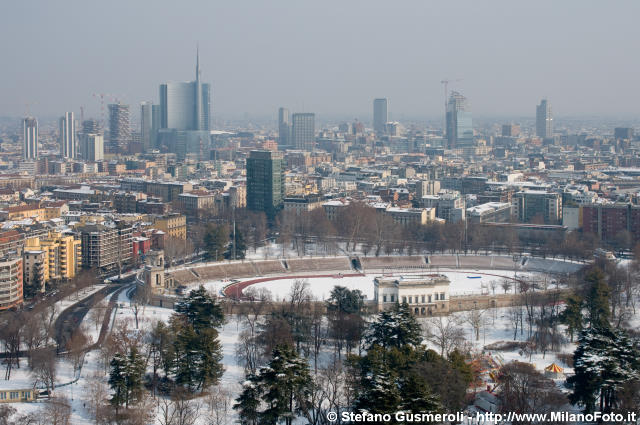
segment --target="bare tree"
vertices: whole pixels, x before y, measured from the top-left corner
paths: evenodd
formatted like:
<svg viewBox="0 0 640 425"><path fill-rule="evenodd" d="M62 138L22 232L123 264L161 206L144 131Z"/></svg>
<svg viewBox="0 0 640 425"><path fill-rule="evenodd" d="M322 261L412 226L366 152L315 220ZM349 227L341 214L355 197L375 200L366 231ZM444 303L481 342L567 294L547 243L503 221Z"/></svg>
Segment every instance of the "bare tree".
<svg viewBox="0 0 640 425"><path fill-rule="evenodd" d="M469 324L472 328L475 335L475 340L479 342L480 336L480 331L484 323L484 313L486 312L476 309L465 312L464 318L465 322Z"/></svg>
<svg viewBox="0 0 640 425"><path fill-rule="evenodd" d="M230 415L234 400L231 391L219 385L210 388L210 389L205 401L207 408L207 413L206 418L208 423L212 425L221 425L229 423Z"/></svg>
<svg viewBox="0 0 640 425"><path fill-rule="evenodd" d="M512 285L511 279L503 278L500 285L502 289L503 289L505 294L509 291Z"/></svg>
<svg viewBox="0 0 640 425"><path fill-rule="evenodd" d="M91 336L86 334L80 327L70 337L66 344L67 354L72 363L74 375L75 376L84 361L86 351L93 342Z"/></svg>
<svg viewBox="0 0 640 425"><path fill-rule="evenodd" d="M200 416L199 412L200 404L187 398L187 394L183 390L177 389L171 399L162 399L159 406L160 416L159 421L160 425L194 425Z"/></svg>
<svg viewBox="0 0 640 425"><path fill-rule="evenodd" d="M71 405L69 401L66 397L52 397L46 404L43 414L47 420L47 423L54 425L69 425L71 417Z"/></svg>
<svg viewBox="0 0 640 425"><path fill-rule="evenodd" d="M107 306L101 302L92 307L88 314L88 318L89 322L95 326L95 330L98 331L101 327L103 323L105 314L107 310Z"/></svg>
<svg viewBox="0 0 640 425"><path fill-rule="evenodd" d="M3 318L4 320L0 328L0 339L3 344L6 357L5 360L6 364L5 377L6 380L10 380L12 368L14 364L18 369L20 366L20 348L22 339L23 321L21 313L13 312L7 312Z"/></svg>
<svg viewBox="0 0 640 425"><path fill-rule="evenodd" d="M25 313L24 315L23 342L27 349L28 364L31 368L32 355L35 350L43 346L46 340L46 330L44 329L44 325L35 314L29 313Z"/></svg>
<svg viewBox="0 0 640 425"><path fill-rule="evenodd" d="M98 372L95 372L88 377L88 390L86 394L88 402L89 411L93 417L96 423L100 424L105 422L109 415L110 407L108 402L109 394L108 386L102 374Z"/></svg>
<svg viewBox="0 0 640 425"><path fill-rule="evenodd" d="M461 326L461 320L453 316L444 317L440 316L438 317L428 319L425 325L425 333L426 339L435 345L440 348L440 353L443 357L455 348L460 346L464 341L464 331Z"/></svg>
<svg viewBox="0 0 640 425"><path fill-rule="evenodd" d="M50 399L55 388L55 380L57 372L57 361L55 348L51 347L46 347L38 350L34 351L32 359L32 374L35 379L36 384L40 383L44 384L47 390Z"/></svg>

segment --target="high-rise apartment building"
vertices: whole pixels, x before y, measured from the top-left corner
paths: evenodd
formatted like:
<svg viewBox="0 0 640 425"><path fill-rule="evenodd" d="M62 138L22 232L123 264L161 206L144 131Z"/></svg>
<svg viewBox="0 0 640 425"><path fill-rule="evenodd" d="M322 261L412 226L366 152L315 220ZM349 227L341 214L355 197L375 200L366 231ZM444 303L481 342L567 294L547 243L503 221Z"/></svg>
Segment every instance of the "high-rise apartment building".
<svg viewBox="0 0 640 425"><path fill-rule="evenodd" d="M387 98L378 98L373 100L373 124L374 130L377 135L381 135L386 133L386 124L388 121L388 102Z"/></svg>
<svg viewBox="0 0 640 425"><path fill-rule="evenodd" d="M89 224L77 228L80 234L82 251L81 254L83 267L90 268L94 267L103 270L110 270L117 269L130 261L133 255L132 232L132 228L128 225L119 223L115 228L106 226L101 224Z"/></svg>
<svg viewBox="0 0 640 425"><path fill-rule="evenodd" d="M315 113L294 113L292 116L292 143L295 149L309 151L313 150L315 143Z"/></svg>
<svg viewBox="0 0 640 425"><path fill-rule="evenodd" d="M453 91L448 101L446 115L446 136L449 149L455 149L473 146L473 132L472 117L466 97L457 92Z"/></svg>
<svg viewBox="0 0 640 425"><path fill-rule="evenodd" d="M285 179L284 177L285 165L284 157L282 152L265 151L251 151L247 161L246 171L247 177L247 191L246 196L247 208L254 211L260 211L265 212L268 218L273 219L283 205L285 193Z"/></svg>
<svg viewBox="0 0 640 425"><path fill-rule="evenodd" d="M66 112L59 120L59 131L60 155L66 158L77 158L77 154L76 135L74 113L72 112Z"/></svg>
<svg viewBox="0 0 640 425"><path fill-rule="evenodd" d="M536 136L543 138L549 138L553 137L553 123L552 112L551 107L546 99L542 99L540 103L536 108Z"/></svg>
<svg viewBox="0 0 640 425"><path fill-rule="evenodd" d="M23 121L23 158L27 160L38 159L38 123L35 117L26 117Z"/></svg>
<svg viewBox="0 0 640 425"><path fill-rule="evenodd" d="M292 131L290 119L290 114L288 109L281 107L278 114L278 128L279 134L278 145L282 151L292 147L291 138L291 131Z"/></svg>
<svg viewBox="0 0 640 425"><path fill-rule="evenodd" d="M104 140L102 134L87 134L83 136L83 145L82 143L83 158L85 161L96 162L104 160Z"/></svg>
<svg viewBox="0 0 640 425"><path fill-rule="evenodd" d="M129 143L131 142L130 115L130 110L129 105L121 104L108 104L109 114L109 131L110 129L109 143L106 147L107 152L117 154L123 154L128 152Z"/></svg>
<svg viewBox="0 0 640 425"><path fill-rule="evenodd" d="M23 303L23 261L21 257L11 256L0 258L0 276L3 276L0 280L0 310L5 310L19 305Z"/></svg>
<svg viewBox="0 0 640 425"><path fill-rule="evenodd" d="M562 220L562 197L560 193L535 190L517 192L513 197L513 214L519 221L524 223L545 224L559 224Z"/></svg>

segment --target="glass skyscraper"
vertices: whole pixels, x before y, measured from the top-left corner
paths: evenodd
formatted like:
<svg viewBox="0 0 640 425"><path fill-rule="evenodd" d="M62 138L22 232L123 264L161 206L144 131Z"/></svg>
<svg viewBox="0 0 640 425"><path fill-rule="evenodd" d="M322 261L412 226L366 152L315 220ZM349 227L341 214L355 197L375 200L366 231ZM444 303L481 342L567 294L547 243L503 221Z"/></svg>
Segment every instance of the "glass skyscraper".
<svg viewBox="0 0 640 425"><path fill-rule="evenodd" d="M447 149L453 149L473 146L473 132L472 117L466 97L457 92L453 91L448 102L446 114L446 136L448 144Z"/></svg>
<svg viewBox="0 0 640 425"><path fill-rule="evenodd" d="M188 82L173 82L165 83L160 85L160 128L164 129L187 130L210 130L211 102L210 85L205 83L201 83L200 76L199 57L197 57L196 70L196 80Z"/></svg>
<svg viewBox="0 0 640 425"><path fill-rule="evenodd" d="M551 108L546 99L542 99L540 103L536 108L536 136L543 138L549 138L553 137L553 120L552 115Z"/></svg>
<svg viewBox="0 0 640 425"><path fill-rule="evenodd" d="M273 219L277 213L283 206L285 190L285 179L284 175L285 167L284 157L282 152L265 151L251 151L247 161L246 169L247 179L247 209L254 211L264 211L269 219Z"/></svg>

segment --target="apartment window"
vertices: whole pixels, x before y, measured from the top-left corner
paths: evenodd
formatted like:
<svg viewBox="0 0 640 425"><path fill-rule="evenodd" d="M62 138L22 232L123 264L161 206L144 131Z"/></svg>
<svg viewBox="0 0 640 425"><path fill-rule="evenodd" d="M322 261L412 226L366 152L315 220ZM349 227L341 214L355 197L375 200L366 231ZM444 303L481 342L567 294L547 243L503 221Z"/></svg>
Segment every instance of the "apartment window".
<svg viewBox="0 0 640 425"><path fill-rule="evenodd" d="M387 296L385 295L383 295L383 302L385 302L386 304L387 300Z"/></svg>
<svg viewBox="0 0 640 425"><path fill-rule="evenodd" d="M445 300L445 293L440 293L440 300Z"/></svg>
<svg viewBox="0 0 640 425"><path fill-rule="evenodd" d="M391 302L395 302L395 296L393 295L391 295L390 300Z"/></svg>
<svg viewBox="0 0 640 425"><path fill-rule="evenodd" d="M407 303L407 297L405 296L402 297L402 302L405 303Z"/></svg>
<svg viewBox="0 0 640 425"><path fill-rule="evenodd" d="M422 303L425 303L425 295L422 295L421 300Z"/></svg>
<svg viewBox="0 0 640 425"><path fill-rule="evenodd" d="M0 395L0 400L6 400L7 396L6 392L1 392Z"/></svg>
<svg viewBox="0 0 640 425"><path fill-rule="evenodd" d="M412 302L412 298L414 297L409 296L408 303L411 304Z"/></svg>
<svg viewBox="0 0 640 425"><path fill-rule="evenodd" d="M428 303L431 303L432 301L432 295L428 295Z"/></svg>

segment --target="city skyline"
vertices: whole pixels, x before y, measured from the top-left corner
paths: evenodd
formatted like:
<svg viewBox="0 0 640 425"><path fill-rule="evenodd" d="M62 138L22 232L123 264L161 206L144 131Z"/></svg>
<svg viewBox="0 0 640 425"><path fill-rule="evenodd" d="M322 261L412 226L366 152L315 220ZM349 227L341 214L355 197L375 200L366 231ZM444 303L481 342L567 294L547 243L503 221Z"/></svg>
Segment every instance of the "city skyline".
<svg viewBox="0 0 640 425"><path fill-rule="evenodd" d="M200 4L186 10L170 3L161 14L143 2L133 5L127 17L116 13L119 5L89 5L72 1L64 9L42 2L37 10L24 13L24 4L11 4L1 23L7 39L21 32L27 15L34 30L0 48L7 63L26 63L21 67L8 67L0 87L4 95L0 103L0 116L55 115L84 108L87 116L96 116L100 107L93 93L110 94L131 105L147 99L157 103L157 85L163 81L184 79L196 44L200 42L201 62L216 95L215 116L274 115L279 105L286 104L293 110L323 115L342 114L364 117L372 98L382 95L393 100L394 116L438 116L441 108L441 79L463 79L450 87L463 92L474 103L474 116L529 115L530 105L548 95L560 115L632 115L635 102L637 63L628 54L639 31L632 23L633 10L640 6L629 2L583 8L571 2L513 6L506 2L496 2L487 7L468 2L458 5L407 2L389 9L375 2L365 9L356 4L312 4L302 7L292 2L280 3L294 19L286 19L257 2L249 6ZM95 21L79 21L79 27L49 32L62 10L70 8L80 14L99 17L98 22L115 22L123 31L94 31ZM82 56L72 52L74 78L69 79L68 63L50 55L48 45L73 40ZM162 34L163 27L175 16L189 23L194 30L182 35ZM143 13L151 25L142 37L130 38ZM464 29L451 38L440 36L452 18ZM380 61L378 51L397 51L398 61ZM338 71L325 71L324 58L339 64ZM333 34L323 33L325 19L332 19ZM295 33L284 49L276 41ZM378 32L379 26L391 23L394 31ZM104 63L128 63L122 67L103 67ZM47 62L46 79L37 64ZM544 15L544 31L535 23ZM330 14L333 5L346 13ZM244 25L232 26L242 16ZM537 53L545 49L544 62ZM352 22L353 12L361 18ZM310 23L304 16L316 16ZM626 57L625 63L612 59Z"/></svg>

